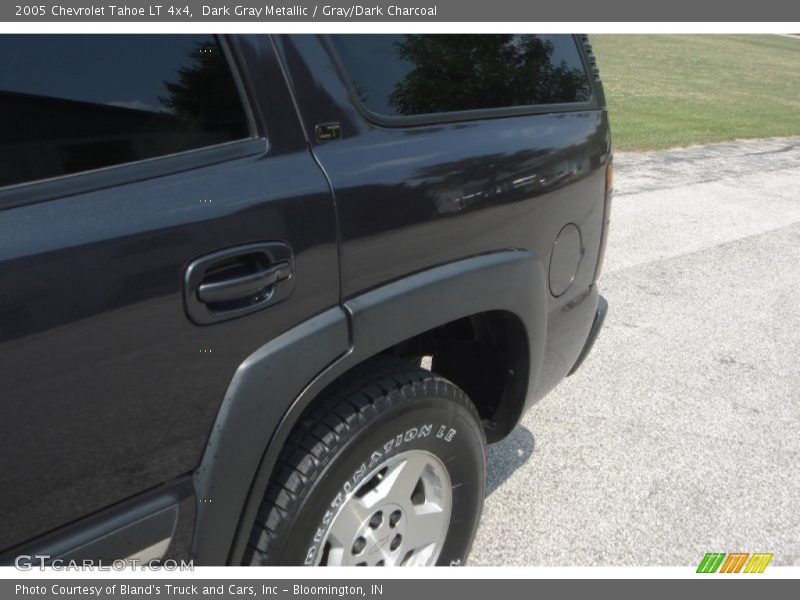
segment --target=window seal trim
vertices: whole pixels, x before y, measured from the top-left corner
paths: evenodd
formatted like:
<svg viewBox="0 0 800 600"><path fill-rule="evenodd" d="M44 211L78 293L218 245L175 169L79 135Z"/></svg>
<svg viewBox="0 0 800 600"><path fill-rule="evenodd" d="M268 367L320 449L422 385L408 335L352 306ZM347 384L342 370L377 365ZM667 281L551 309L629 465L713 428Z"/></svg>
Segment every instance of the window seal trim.
<svg viewBox="0 0 800 600"><path fill-rule="evenodd" d="M320 36L326 49L331 57L353 104L366 120L376 125L395 128L428 125L530 115L586 111L599 109L597 98L584 55L576 35L569 34L575 46L589 84L590 98L583 102L543 104L493 108L402 116L393 116L380 114L367 107L356 94L354 84L329 35L325 34Z"/></svg>
<svg viewBox="0 0 800 600"><path fill-rule="evenodd" d="M249 92L249 87L245 82L245 72L240 67L232 45L236 41L225 35L214 35L213 37L221 50L240 100L247 124L249 136L252 137L267 136L267 131L259 132L259 129Z"/></svg>
<svg viewBox="0 0 800 600"><path fill-rule="evenodd" d="M266 138L246 138L220 144L110 166L97 169L0 187L0 210L86 193L178 173L237 159L266 154L270 148Z"/></svg>

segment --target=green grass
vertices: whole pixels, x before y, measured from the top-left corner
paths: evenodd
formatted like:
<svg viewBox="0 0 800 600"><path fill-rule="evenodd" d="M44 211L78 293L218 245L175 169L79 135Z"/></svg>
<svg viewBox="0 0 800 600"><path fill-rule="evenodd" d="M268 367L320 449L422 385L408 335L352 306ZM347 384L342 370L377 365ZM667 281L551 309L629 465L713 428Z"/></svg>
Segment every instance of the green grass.
<svg viewBox="0 0 800 600"><path fill-rule="evenodd" d="M647 150L748 138L800 135L800 39L771 35L592 35L591 40L596 53L607 99L615 149L620 150Z"/></svg>

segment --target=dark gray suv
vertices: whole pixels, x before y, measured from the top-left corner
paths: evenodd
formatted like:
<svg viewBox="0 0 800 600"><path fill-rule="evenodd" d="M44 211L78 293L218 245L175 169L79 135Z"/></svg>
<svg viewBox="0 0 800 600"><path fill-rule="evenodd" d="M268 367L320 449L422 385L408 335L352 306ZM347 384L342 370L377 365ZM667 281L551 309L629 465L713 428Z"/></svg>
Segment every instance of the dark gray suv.
<svg viewBox="0 0 800 600"><path fill-rule="evenodd" d="M241 35L0 36L0 488L0 547L6 563L23 554L66 559L195 560L195 564L448 565L465 562L480 517L486 480L486 446L513 430L525 410L580 366L601 327L607 306L597 291L610 212L611 146L603 92L588 39L582 35Z"/></svg>

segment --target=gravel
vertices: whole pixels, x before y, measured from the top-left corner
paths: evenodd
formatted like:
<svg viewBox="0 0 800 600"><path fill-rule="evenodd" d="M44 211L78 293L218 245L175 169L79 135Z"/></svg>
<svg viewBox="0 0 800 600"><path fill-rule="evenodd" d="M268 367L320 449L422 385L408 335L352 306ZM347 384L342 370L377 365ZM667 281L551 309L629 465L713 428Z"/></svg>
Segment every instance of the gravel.
<svg viewBox="0 0 800 600"><path fill-rule="evenodd" d="M697 565L707 551L773 552L773 565L800 565L800 196L800 137L708 145L660 152L617 154L616 187L608 252L600 287L610 306L605 327L584 366L532 409L509 438L490 448L489 488L482 523L469 561L475 565Z"/></svg>

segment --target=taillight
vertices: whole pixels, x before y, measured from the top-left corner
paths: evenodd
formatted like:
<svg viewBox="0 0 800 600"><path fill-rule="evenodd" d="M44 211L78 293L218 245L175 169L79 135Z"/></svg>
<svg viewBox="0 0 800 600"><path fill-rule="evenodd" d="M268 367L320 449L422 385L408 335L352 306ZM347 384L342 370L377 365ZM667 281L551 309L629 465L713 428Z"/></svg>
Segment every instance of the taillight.
<svg viewBox="0 0 800 600"><path fill-rule="evenodd" d="M599 279L602 269L604 261L609 228L611 203L613 189L614 169L613 160L609 159L606 171L606 181L604 207L603 226L601 234L600 244L594 279L595 281Z"/></svg>

